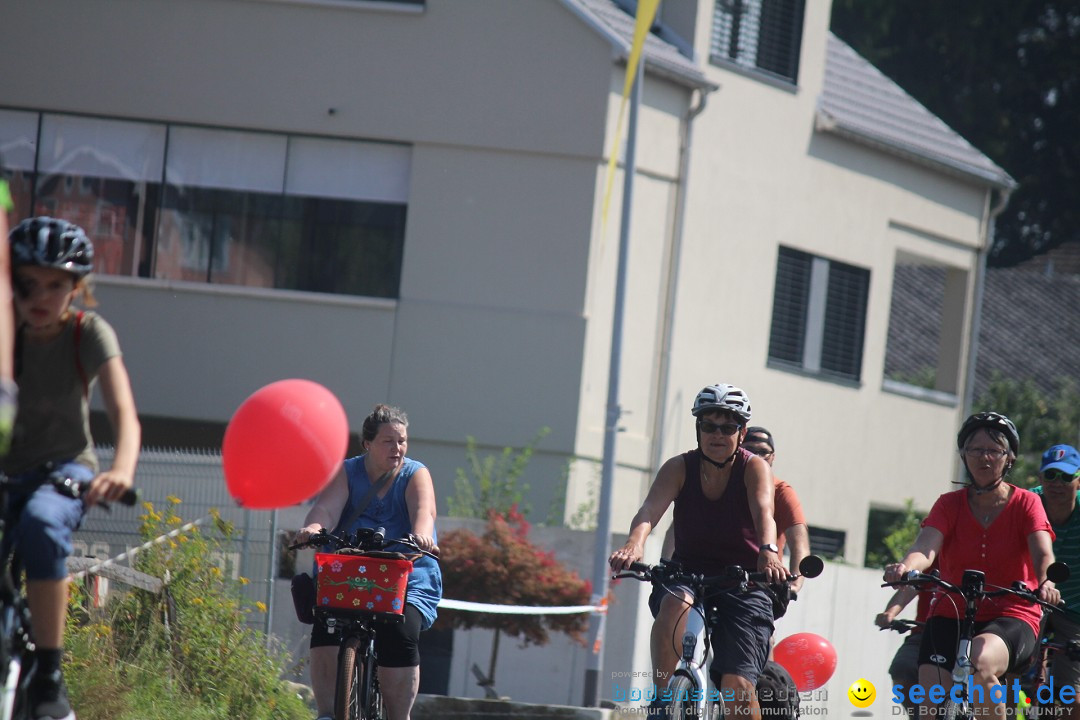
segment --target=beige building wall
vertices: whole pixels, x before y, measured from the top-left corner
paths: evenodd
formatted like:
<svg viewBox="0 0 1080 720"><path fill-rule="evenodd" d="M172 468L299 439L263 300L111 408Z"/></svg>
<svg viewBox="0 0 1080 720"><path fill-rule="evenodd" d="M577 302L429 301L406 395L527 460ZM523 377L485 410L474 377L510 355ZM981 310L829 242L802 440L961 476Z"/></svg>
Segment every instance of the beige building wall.
<svg viewBox="0 0 1080 720"><path fill-rule="evenodd" d="M574 457L565 516L594 499L603 441L623 171L615 174L607 216L603 217L607 159L615 141L624 74L610 43L561 2L431 1L421 10L347 3L253 0L38 1L5 7L10 55L43 59L0 77L0 105L12 108L409 144L410 188L400 299L386 301L142 280L102 279L103 313L118 327L142 413L221 423L253 389L280 377L305 376L326 384L343 399L355 430L374 401L403 405L413 420L413 454L432 465L441 501L450 494L467 433L489 448L523 444L544 426L551 428L529 470L536 512L546 517L567 457ZM698 2L695 41L707 79L719 86L694 122L688 186L680 175L680 143L687 111L700 96L652 73L646 78L639 122L619 400L621 409L613 530L624 531L661 459L694 446L691 401L702 385L729 380L749 391L757 419L778 436L777 472L797 486L812 524L846 530L848 559L861 561L870 503L900 506L907 496L924 508L947 484L959 406L883 391L882 377L893 267L899 258L945 263L970 285L984 231L986 189L816 130L815 111L823 80L829 3L807 2L799 87L793 90L706 62L713 2ZM769 326L779 244L872 270L861 379L855 386L768 367ZM40 37L52 37L66 52L40 54ZM685 230L678 235L680 193L686 193ZM967 326L959 322L957 348L966 347ZM664 301L676 281L673 310Z"/></svg>
<svg viewBox="0 0 1080 720"><path fill-rule="evenodd" d="M693 424L689 411L695 393L705 384L728 382L744 387L753 402L754 420L775 432L777 447L776 473L797 488L810 524L847 531L846 558L860 565L864 554L867 514L872 504L900 508L907 497L925 510L949 484L956 466L954 438L960 419L959 399L946 405L882 390L893 268L898 259L911 255L950 266L973 276L982 237L986 189L815 130L815 110L823 82L828 3L807 3L798 89L783 88L710 65L707 76L721 86L695 124L683 267L680 271L669 391L666 400L671 421L661 429L665 457L694 446ZM871 272L861 378L857 384L840 383L768 366L768 349L779 244L866 268ZM698 22L707 30L712 4L702 3ZM957 345L967 347L967 325Z"/></svg>
<svg viewBox="0 0 1080 720"><path fill-rule="evenodd" d="M411 146L409 203L400 297L391 301L145 280L101 279L102 313L118 327L142 414L224 423L246 395L273 379L300 375L324 383L343 400L354 430L377 400L398 403L411 414L414 455L432 465L441 499L452 493L454 468L464 465L464 436L473 434L485 449L524 444L543 427L551 428L529 470L539 519L547 516L567 457L575 454L587 327L590 257L609 258L590 239L613 74L611 45L559 2L432 2L422 11L365 4L213 0L124 2L45 0L5 9L5 22L15 29L9 51L25 57L38 56L37 37L55 37L67 50L0 78L0 104L11 108L407 143ZM648 251L636 263L651 265L657 255ZM651 364L651 345L638 361Z"/></svg>

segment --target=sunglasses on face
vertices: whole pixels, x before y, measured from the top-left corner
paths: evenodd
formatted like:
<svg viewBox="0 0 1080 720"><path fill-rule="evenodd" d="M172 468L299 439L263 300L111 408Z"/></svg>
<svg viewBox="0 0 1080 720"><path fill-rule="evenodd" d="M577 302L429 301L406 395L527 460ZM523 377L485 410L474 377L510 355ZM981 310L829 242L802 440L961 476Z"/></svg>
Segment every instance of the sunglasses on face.
<svg viewBox="0 0 1080 720"><path fill-rule="evenodd" d="M740 430L742 426L736 423L730 422L718 424L703 419L698 421L698 427L703 434L712 434L719 431L726 436L731 436L735 434Z"/></svg>
<svg viewBox="0 0 1080 720"><path fill-rule="evenodd" d="M1069 483L1073 481L1077 476L1076 474L1068 474L1060 470L1052 469L1042 473L1044 480L1052 482Z"/></svg>

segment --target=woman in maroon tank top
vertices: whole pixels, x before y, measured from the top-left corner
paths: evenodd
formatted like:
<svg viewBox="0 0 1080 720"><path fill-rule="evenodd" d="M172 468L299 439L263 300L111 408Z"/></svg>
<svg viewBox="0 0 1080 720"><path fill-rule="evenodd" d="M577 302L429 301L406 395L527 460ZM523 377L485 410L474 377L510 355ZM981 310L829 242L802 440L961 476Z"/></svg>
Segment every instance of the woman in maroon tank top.
<svg viewBox="0 0 1080 720"><path fill-rule="evenodd" d="M609 557L612 569L619 572L642 558L646 538L674 502L674 559L690 570L710 575L731 564L766 573L771 581L781 581L788 575L777 549L773 505L774 483L767 462L741 447L751 415L750 401L742 390L726 383L705 387L697 396L691 413L696 417L697 449L669 458L660 469L642 505L632 521L628 541ZM719 621L712 634L713 658L711 676L726 698L733 695L732 707L738 715L758 709L754 687L767 659L773 626L772 601L762 589L742 594L722 594L716 597ZM675 669L680 651L671 641L682 637L690 594L684 587L682 599L669 594L663 600L652 631L651 644L654 674L659 685Z"/></svg>

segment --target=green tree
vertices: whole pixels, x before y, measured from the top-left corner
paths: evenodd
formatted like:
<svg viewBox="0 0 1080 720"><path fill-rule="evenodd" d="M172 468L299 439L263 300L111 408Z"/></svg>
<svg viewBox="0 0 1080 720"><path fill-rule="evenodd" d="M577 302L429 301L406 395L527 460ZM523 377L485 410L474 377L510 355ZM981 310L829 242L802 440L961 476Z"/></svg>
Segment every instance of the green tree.
<svg viewBox="0 0 1080 720"><path fill-rule="evenodd" d="M528 539L529 525L523 515L512 506L505 515L491 510L485 532L481 537L465 529L451 531L440 537L440 554L445 596L453 599L496 604L549 607L587 605L590 599L591 584L557 560L552 552L537 547ZM582 644L589 617L583 613L565 615L491 614L440 609L436 627L487 628L495 630L486 683L493 684L500 637L504 634L519 639L523 645L548 643L550 631L563 632Z"/></svg>
<svg viewBox="0 0 1080 720"><path fill-rule="evenodd" d="M990 264L1008 267L1065 242L1080 242L1080 205L1074 201L1080 191L1080 72L1080 5L1049 0L970 0L966 2L941 2L937 0L833 0L832 30L894 81L1012 175L1021 185L998 220Z"/></svg>
<svg viewBox="0 0 1080 720"><path fill-rule="evenodd" d="M448 509L451 516L485 519L492 510L504 516L514 507L527 516L531 508L526 499L529 488L528 484L520 481L539 441L551 431L545 427L540 429L524 448L504 447L500 454L480 457L475 438L467 436L466 455L467 468L457 468L455 482L455 494L448 498Z"/></svg>
<svg viewBox="0 0 1080 720"><path fill-rule="evenodd" d="M1032 379L1018 380L995 374L984 393L976 401L975 410L994 410L1005 414L1016 424L1020 437L1020 453L1010 475L1011 481L1022 486L1029 487L1039 483L1038 474L1042 453L1051 446L1063 443L1075 445L1080 441L1080 391L1075 381L1069 378L1058 378L1057 391L1049 397L1042 393Z"/></svg>
<svg viewBox="0 0 1080 720"><path fill-rule="evenodd" d="M902 559L918 534L923 515L915 510L913 499L907 499L904 510L899 512L890 510L872 509L869 517L865 566L879 568Z"/></svg>

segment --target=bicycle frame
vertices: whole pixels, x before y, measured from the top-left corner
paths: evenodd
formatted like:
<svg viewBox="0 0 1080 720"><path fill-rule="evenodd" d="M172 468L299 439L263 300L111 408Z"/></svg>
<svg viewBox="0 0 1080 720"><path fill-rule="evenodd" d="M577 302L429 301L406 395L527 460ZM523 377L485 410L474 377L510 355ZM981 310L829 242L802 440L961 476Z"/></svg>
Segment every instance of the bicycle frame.
<svg viewBox="0 0 1080 720"><path fill-rule="evenodd" d="M0 641L2 645L0 652L0 677L3 683L2 696L0 703L0 718L7 720L13 717L16 701L21 691L25 689L32 671L30 666L24 674L23 658L28 657L34 648L29 632L30 626L29 610L23 597L15 582L13 564L15 560L14 550L9 544L0 560ZM7 531L8 492L0 487L0 540Z"/></svg>
<svg viewBox="0 0 1080 720"><path fill-rule="evenodd" d="M957 647L956 659L951 675L953 683L963 686L974 671L970 656L971 644L973 640L973 626L978 607L978 601L981 597L985 589L985 576L983 572L974 570L967 570L963 572L961 589L965 602L965 612L959 626L959 633L960 637Z"/></svg>
<svg viewBox="0 0 1080 720"><path fill-rule="evenodd" d="M682 639L682 652L675 669L668 682L667 689L672 696L669 701L682 701L693 704L695 712L694 717L709 719L707 712L711 698L716 697L719 706L717 717L721 717L723 710L723 699L712 685L708 669L711 658L711 648L707 633L707 610L700 594L695 593L694 603L689 607L685 629ZM674 694L682 692L680 683L675 681L679 676L690 680L690 694L687 698L675 697Z"/></svg>
<svg viewBox="0 0 1080 720"><path fill-rule="evenodd" d="M316 608L316 622L322 622L331 634L342 632L342 639L338 655L338 671L335 689L335 717L339 720L379 720L384 716L376 672L377 660L374 645L376 624L403 621L403 615L377 620L374 616L356 615L327 608ZM339 535L323 530L305 541L291 545L290 550L313 546L317 547L332 546L338 551L354 551L359 554L384 550L389 545L400 544L437 560L437 556L421 549L409 538L387 539L383 528L361 528L354 533Z"/></svg>
<svg viewBox="0 0 1080 720"><path fill-rule="evenodd" d="M12 720L20 697L25 698L25 692L33 673L32 653L35 648L31 635L31 619L28 605L16 580L19 573L18 555L12 543L4 543L4 553L0 557L0 683L3 691L0 700L0 720ZM41 483L50 484L59 492L73 498L79 498L87 484L51 473ZM7 532L10 503L7 477L0 473L0 543ZM130 489L118 501L132 507L138 500L138 492ZM22 702L19 717L27 717L29 712L27 704Z"/></svg>
<svg viewBox="0 0 1080 720"><path fill-rule="evenodd" d="M694 599L687 609L686 627L683 634L681 655L663 693L658 692L658 699L671 708L670 715L677 717L693 717L708 720L711 716L710 709L715 704L718 718L723 716L725 702L724 693L712 685L709 670L711 647L708 629L716 622L708 599L720 592L741 592L765 582L764 574L750 573L739 567L728 568L726 575L709 578L691 573L685 573L664 562L653 567L639 563L631 563L628 574L615 574L616 578L629 577L652 582L666 588L668 584L689 586ZM810 578L818 576L823 568L823 561L815 556L809 556L800 563L801 576ZM790 576L788 582L795 580L799 576Z"/></svg>
<svg viewBox="0 0 1080 720"><path fill-rule="evenodd" d="M1037 593L1018 582L1011 588L998 588L992 591L986 588L985 575L982 571L969 569L963 572L960 588L943 580L936 573L926 574L915 571L910 571L902 582L884 583L884 586L917 585L928 582L943 589L948 593L960 594L964 599L964 614L959 620L958 629L959 636L956 648L956 658L950 675L954 687L958 685L965 688L974 671L971 655L975 619L980 603L987 598L1012 595L1051 610L1057 609L1038 599ZM945 703L945 717L949 720L955 717L967 717L971 715L970 701L966 694L957 703L950 694ZM1056 583L1064 582L1069 576L1069 569L1063 563L1054 563L1047 569L1047 578Z"/></svg>

